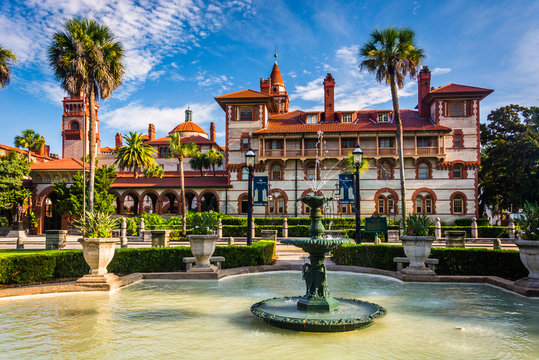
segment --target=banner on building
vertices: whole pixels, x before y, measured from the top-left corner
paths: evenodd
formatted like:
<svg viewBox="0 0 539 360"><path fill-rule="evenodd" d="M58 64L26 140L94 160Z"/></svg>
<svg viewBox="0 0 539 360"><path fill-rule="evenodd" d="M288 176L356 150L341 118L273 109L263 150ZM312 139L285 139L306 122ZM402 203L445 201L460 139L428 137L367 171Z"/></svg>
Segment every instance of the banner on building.
<svg viewBox="0 0 539 360"><path fill-rule="evenodd" d="M354 189L354 174L339 174L339 204L355 204Z"/></svg>
<svg viewBox="0 0 539 360"><path fill-rule="evenodd" d="M254 176L253 181L253 206L268 206L268 176Z"/></svg>

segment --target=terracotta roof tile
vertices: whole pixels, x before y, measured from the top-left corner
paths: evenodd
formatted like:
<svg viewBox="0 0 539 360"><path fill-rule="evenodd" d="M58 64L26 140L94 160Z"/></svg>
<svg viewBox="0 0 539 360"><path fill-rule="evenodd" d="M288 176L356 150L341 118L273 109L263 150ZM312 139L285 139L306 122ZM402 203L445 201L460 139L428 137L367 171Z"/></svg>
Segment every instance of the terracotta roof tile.
<svg viewBox="0 0 539 360"><path fill-rule="evenodd" d="M173 130L168 133L170 134L176 132L195 132L202 133L207 135L207 134L200 126L196 124L191 121L187 121L185 122L180 124L176 126Z"/></svg>
<svg viewBox="0 0 539 360"><path fill-rule="evenodd" d="M273 85L280 85L284 86L284 82L281 75L280 70L278 66L277 62L275 62L270 76L272 86Z"/></svg>
<svg viewBox="0 0 539 360"><path fill-rule="evenodd" d="M116 149L106 146L108 147L104 147L100 148L100 152L103 153L110 153L114 151Z"/></svg>
<svg viewBox="0 0 539 360"><path fill-rule="evenodd" d="M72 158L66 158L47 162L39 163L34 163L30 166L30 170L82 170L83 163L79 160ZM89 164L84 164L87 169L89 168Z"/></svg>
<svg viewBox="0 0 539 360"><path fill-rule="evenodd" d="M490 93L494 91L490 89L489 89L470 86L450 83L450 84L445 85L438 88L430 91L429 93L433 94L438 93L467 93L480 92L478 93L486 92Z"/></svg>
<svg viewBox="0 0 539 360"><path fill-rule="evenodd" d="M127 187L132 188L160 187L171 188L178 188L181 186L180 177L147 178L140 178L136 179L132 177L117 177L111 186L113 188L123 188ZM184 181L186 188L229 187L231 186L228 182L228 178L224 176L198 176L196 177L185 177Z"/></svg>
<svg viewBox="0 0 539 360"><path fill-rule="evenodd" d="M244 90L222 95L215 97L215 99L229 99L250 98L262 98L260 99L273 98L270 95L262 93L263 92L255 91L250 89L246 89Z"/></svg>
<svg viewBox="0 0 539 360"><path fill-rule="evenodd" d="M216 143L211 140L201 136L196 135L198 136L182 137L181 139L181 143L194 143L198 145L216 144L218 146ZM145 144L152 145L168 145L170 137L169 136L161 138L150 141L145 142Z"/></svg>

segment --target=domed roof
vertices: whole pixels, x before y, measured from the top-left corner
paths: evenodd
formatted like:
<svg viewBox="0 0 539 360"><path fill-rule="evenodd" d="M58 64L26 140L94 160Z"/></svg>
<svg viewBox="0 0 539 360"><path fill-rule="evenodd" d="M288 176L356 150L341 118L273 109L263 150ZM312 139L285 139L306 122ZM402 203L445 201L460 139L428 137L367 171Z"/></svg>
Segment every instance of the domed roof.
<svg viewBox="0 0 539 360"><path fill-rule="evenodd" d="M191 121L187 121L182 123L177 126L171 131L170 130L169 134L179 132L193 132L205 134L207 136L208 134L199 126Z"/></svg>

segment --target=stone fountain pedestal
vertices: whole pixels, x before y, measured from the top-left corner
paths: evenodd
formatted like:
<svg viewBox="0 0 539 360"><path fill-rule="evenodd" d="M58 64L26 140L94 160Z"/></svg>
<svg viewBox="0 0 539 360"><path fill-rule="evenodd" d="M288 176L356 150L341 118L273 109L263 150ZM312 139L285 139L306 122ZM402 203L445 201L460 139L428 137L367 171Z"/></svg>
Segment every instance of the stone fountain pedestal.
<svg viewBox="0 0 539 360"><path fill-rule="evenodd" d="M215 250L216 242L218 238L218 234L211 234L209 235L188 235L187 238L189 239L191 247L191 251L196 261L194 265L186 272L188 273L217 273L219 269L214 265L210 264L210 260Z"/></svg>
<svg viewBox="0 0 539 360"><path fill-rule="evenodd" d="M76 285L88 288L90 290L99 290L108 291L120 286L119 277L107 271L107 267L114 256L117 239L115 238L83 238L79 240L83 248L84 259L90 267L90 272L77 280Z"/></svg>

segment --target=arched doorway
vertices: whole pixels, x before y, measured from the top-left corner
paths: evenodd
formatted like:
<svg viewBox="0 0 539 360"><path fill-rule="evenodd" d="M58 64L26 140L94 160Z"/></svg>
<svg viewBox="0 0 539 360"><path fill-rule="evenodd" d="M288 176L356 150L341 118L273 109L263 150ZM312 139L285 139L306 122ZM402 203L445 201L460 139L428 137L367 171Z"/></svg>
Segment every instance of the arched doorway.
<svg viewBox="0 0 539 360"><path fill-rule="evenodd" d="M168 192L166 193L161 195L162 201L161 213L164 214L178 214L179 212L179 202L176 194L172 192Z"/></svg>
<svg viewBox="0 0 539 360"><path fill-rule="evenodd" d="M200 211L205 212L210 211L219 212L218 201L218 199L215 193L209 191L202 194L201 197Z"/></svg>
<svg viewBox="0 0 539 360"><path fill-rule="evenodd" d="M56 195L53 191L51 194L46 197L43 203L44 225L43 231L50 230L57 230L62 228L62 219L61 215L57 211L57 203L56 205L57 199Z"/></svg>
<svg viewBox="0 0 539 360"><path fill-rule="evenodd" d="M138 194L131 192L123 195L123 209L122 213L125 214L138 215L139 213L139 198Z"/></svg>
<svg viewBox="0 0 539 360"><path fill-rule="evenodd" d="M142 211L148 213L156 213L158 200L158 196L156 193L152 192L147 192L149 193L144 193L142 196Z"/></svg>
<svg viewBox="0 0 539 360"><path fill-rule="evenodd" d="M196 193L192 192L186 192L185 196L186 198L186 207L187 211L198 211L198 201Z"/></svg>

